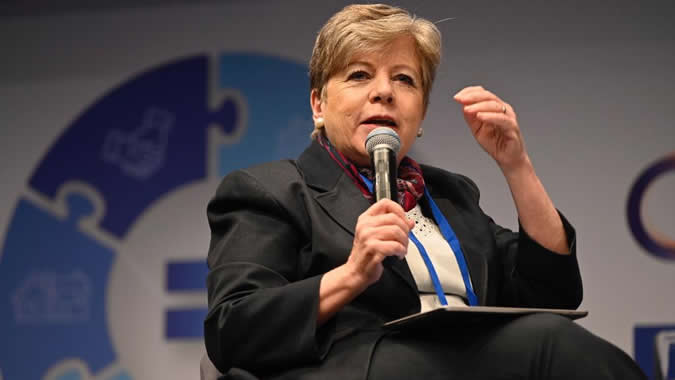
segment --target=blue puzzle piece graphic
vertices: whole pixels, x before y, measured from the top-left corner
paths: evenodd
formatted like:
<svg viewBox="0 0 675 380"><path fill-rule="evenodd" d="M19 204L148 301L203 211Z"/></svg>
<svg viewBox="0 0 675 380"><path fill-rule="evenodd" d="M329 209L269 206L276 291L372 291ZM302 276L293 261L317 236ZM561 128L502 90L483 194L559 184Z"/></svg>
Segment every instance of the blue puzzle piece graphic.
<svg viewBox="0 0 675 380"><path fill-rule="evenodd" d="M220 125L225 134L231 133L237 122L238 110L234 102L226 100L218 110L209 110L208 75L208 56L200 55L151 69L124 83L111 91L84 111L55 143L35 171L29 182L32 188L52 198L63 183L74 179L84 181L98 190L106 201L107 211L100 227L120 238L124 237L129 227L148 205L170 191L180 186L206 177L206 128L213 123Z"/></svg>
<svg viewBox="0 0 675 380"><path fill-rule="evenodd" d="M237 144L221 146L219 156L219 175L223 175L233 170L268 161L286 158L296 158L310 142L309 136L313 128L309 103L307 66L291 61L272 56L224 54L220 58L220 69L219 86L224 89L235 88L245 97L248 107L248 120L245 133ZM242 75L242 73L255 73L255 75Z"/></svg>
<svg viewBox="0 0 675 380"><path fill-rule="evenodd" d="M26 379L41 379L46 370L65 358L79 357L95 373L116 360L116 356L107 332L105 309L106 289L109 274L115 253L77 230L76 222L94 209L86 198L72 194L68 199L69 218L60 220L25 200L19 201L10 225L0 261L0 296L0 334L2 341L0 348L0 365L5 380Z"/></svg>
<svg viewBox="0 0 675 380"><path fill-rule="evenodd" d="M113 89L78 116L51 148L29 180L30 187L54 200L63 184L75 180L83 181L99 192L107 207L98 226L121 240L148 205L178 187L205 178L207 167L207 127L218 124L223 134L240 136L238 142L218 148L219 174L264 161L297 156L308 143L312 125L307 96L307 70L305 66L275 57L258 55L224 54L219 59L219 89L238 92L246 105L246 125L237 99L226 99L216 111L209 108L208 56L196 56L151 69ZM25 200L18 202L0 258L0 334L3 340L0 350L0 366L4 380L40 378L47 369L67 358L80 358L95 374L117 360L105 324L105 290L114 252L79 231L76 225L78 219L94 210L87 198L72 195L69 199L70 218L60 220ZM205 308L166 310L168 339L200 338ZM198 290L203 268L181 267L169 274L169 291ZM130 377L122 371L115 380L124 380ZM83 376L75 372L63 372L63 376Z"/></svg>

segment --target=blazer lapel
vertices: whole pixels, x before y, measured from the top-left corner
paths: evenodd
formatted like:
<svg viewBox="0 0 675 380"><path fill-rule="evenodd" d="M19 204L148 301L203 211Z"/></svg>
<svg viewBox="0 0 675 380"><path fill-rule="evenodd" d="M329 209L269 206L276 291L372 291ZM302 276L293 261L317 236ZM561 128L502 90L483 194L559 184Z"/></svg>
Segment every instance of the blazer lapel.
<svg viewBox="0 0 675 380"><path fill-rule="evenodd" d="M364 212L370 205L368 201L361 193L350 178L315 140L298 159L298 165L305 178L305 182L316 191L314 198L331 218L351 234L354 235L356 222L360 214Z"/></svg>

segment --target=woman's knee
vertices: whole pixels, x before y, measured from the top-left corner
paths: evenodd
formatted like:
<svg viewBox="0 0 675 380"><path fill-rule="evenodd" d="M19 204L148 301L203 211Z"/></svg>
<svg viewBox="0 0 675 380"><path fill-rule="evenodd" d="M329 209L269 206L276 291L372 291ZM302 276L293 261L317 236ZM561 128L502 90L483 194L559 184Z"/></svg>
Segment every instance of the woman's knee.
<svg viewBox="0 0 675 380"><path fill-rule="evenodd" d="M514 348L522 352L529 352L534 356L550 356L562 361L574 362L580 357L598 350L603 351L607 349L608 343L589 332L568 318L559 315L547 313L538 313L518 318L503 326L498 334L508 342Z"/></svg>
<svg viewBox="0 0 675 380"><path fill-rule="evenodd" d="M642 379L644 376L633 360L623 351L609 342L593 334L570 319L558 315L541 313L520 318L515 323L520 325L517 329L523 340L529 341L526 345L537 353L539 360L543 360L539 365L544 372L574 376L578 378L613 379ZM560 377L553 376L553 378L566 378Z"/></svg>
<svg viewBox="0 0 675 380"><path fill-rule="evenodd" d="M509 330L514 334L526 339L534 341L544 339L548 340L553 339L564 339L570 337L576 337L580 335L586 335L587 332L580 326L568 318L559 315L547 313L538 313L520 317L507 324L505 328Z"/></svg>

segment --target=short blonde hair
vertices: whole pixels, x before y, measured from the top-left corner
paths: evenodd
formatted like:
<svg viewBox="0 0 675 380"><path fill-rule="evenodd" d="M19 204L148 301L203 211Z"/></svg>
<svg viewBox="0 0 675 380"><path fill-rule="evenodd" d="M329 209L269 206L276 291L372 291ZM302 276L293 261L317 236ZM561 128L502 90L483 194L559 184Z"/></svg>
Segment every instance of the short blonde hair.
<svg viewBox="0 0 675 380"><path fill-rule="evenodd" d="M398 37L406 35L411 36L415 41L421 69L421 85L423 92L423 103L426 111L429 96L441 54L441 36L434 24L425 19L412 16L404 9L383 4L370 4L366 5L349 5L331 17L318 33L313 50L309 65L310 90L317 90L323 99L325 95L325 86L330 77L344 69L354 54L375 51L383 48ZM311 137L315 138L319 131L316 126Z"/></svg>

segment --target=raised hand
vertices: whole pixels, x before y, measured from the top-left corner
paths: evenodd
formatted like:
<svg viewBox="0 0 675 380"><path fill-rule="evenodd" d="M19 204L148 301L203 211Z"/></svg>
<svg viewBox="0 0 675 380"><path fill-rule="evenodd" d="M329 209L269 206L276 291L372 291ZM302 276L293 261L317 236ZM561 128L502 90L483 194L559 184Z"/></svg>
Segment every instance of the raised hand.
<svg viewBox="0 0 675 380"><path fill-rule="evenodd" d="M463 89L454 95L454 100L463 105L463 111L464 117L474 137L481 146L497 163L503 171L509 171L529 162L514 109L509 104L481 86L471 86Z"/></svg>

